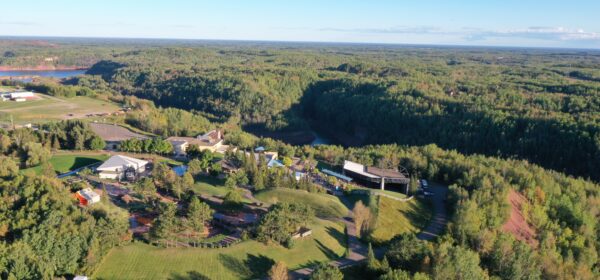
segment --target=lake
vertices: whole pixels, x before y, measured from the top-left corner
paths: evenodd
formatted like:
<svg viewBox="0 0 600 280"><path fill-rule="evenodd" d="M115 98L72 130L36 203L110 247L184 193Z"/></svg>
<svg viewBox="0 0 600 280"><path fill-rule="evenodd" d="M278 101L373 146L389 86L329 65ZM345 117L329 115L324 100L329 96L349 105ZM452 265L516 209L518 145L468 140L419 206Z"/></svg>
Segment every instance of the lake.
<svg viewBox="0 0 600 280"><path fill-rule="evenodd" d="M84 74L87 70L40 70L38 71L0 71L0 77L23 77L27 76L28 77L35 76L44 77L59 78L59 79L71 77ZM25 81L32 79L22 79Z"/></svg>

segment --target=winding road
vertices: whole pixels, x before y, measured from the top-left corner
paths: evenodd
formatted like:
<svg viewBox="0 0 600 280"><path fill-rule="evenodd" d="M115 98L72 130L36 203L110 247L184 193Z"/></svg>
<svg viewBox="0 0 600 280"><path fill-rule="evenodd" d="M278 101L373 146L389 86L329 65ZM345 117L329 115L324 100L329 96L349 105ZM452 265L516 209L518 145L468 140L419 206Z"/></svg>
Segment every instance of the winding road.
<svg viewBox="0 0 600 280"><path fill-rule="evenodd" d="M447 212L445 203L448 187L430 182L430 189L434 194L431 198L434 214L428 226L416 236L422 240L433 240L443 232L447 223ZM345 218L341 219L346 225L348 237L348 246L350 251L349 255L344 258L330 262L331 265L341 268L357 264L367 258L368 247L359 240L354 222L352 218L352 213L350 210ZM291 272L292 279L308 279L314 268L303 268ZM383 252L374 252L378 255L383 254Z"/></svg>

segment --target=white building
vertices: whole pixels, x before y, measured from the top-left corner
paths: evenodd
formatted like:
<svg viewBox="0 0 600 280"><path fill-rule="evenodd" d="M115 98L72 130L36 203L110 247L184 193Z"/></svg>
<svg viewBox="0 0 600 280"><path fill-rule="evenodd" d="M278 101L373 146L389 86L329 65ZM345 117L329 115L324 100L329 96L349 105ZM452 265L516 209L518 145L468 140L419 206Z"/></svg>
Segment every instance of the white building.
<svg viewBox="0 0 600 280"><path fill-rule="evenodd" d="M25 92L13 92L9 93L9 97L14 100L22 98L24 99L33 98L35 97L35 94L33 92L27 91L23 91Z"/></svg>
<svg viewBox="0 0 600 280"><path fill-rule="evenodd" d="M144 172L148 161L138 159L120 155L115 155L110 158L97 168L96 169L99 173L99 177L105 179L122 179L126 176L126 171L131 170L138 174Z"/></svg>

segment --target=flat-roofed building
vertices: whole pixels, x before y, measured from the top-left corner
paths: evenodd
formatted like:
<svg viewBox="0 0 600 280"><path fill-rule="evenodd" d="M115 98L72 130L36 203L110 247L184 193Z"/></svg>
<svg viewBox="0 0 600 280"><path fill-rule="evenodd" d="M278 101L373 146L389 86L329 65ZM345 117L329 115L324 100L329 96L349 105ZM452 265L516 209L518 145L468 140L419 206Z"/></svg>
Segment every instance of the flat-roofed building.
<svg viewBox="0 0 600 280"><path fill-rule="evenodd" d="M381 190L385 190L385 183L393 184L397 184L406 186L409 184L410 180L406 171L401 171L390 169L385 169L374 167L368 167L356 162L349 161L345 161L343 169L345 175L367 183L379 184Z"/></svg>

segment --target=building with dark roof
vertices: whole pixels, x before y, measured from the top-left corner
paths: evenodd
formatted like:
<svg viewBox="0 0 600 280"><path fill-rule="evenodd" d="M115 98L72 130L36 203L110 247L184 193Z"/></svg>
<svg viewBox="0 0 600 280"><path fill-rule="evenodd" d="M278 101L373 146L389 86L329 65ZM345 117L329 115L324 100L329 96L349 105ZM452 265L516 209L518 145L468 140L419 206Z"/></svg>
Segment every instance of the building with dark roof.
<svg viewBox="0 0 600 280"><path fill-rule="evenodd" d="M370 184L378 184L381 190L385 190L385 184L395 184L405 186L409 184L410 180L408 175L406 171L401 171L389 169L385 169L374 167L368 167L361 164L350 161L345 161L343 169L345 175L356 179L363 182Z"/></svg>

